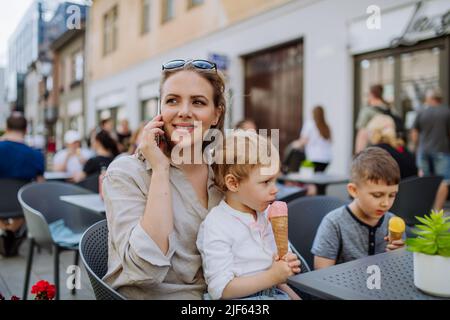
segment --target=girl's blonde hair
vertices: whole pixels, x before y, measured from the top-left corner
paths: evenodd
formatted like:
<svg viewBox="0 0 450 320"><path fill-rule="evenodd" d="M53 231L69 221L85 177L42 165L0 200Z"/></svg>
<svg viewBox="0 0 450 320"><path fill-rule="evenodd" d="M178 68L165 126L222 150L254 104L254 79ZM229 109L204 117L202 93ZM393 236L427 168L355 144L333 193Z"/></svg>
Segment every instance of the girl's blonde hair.
<svg viewBox="0 0 450 320"><path fill-rule="evenodd" d="M394 148L396 148L403 145L403 141L397 137L395 123L391 116L385 115L380 114L373 117L371 121L368 123L367 128L369 137L369 141L374 145L383 143L388 144Z"/></svg>

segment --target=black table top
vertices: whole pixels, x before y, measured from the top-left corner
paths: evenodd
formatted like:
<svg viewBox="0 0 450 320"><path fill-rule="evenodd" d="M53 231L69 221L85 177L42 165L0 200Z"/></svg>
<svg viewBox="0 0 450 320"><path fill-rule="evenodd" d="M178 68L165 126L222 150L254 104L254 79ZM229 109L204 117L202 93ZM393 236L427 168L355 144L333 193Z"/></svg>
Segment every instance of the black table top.
<svg viewBox="0 0 450 320"><path fill-rule="evenodd" d="M404 248L394 251L371 256L319 270L297 275L288 279L288 283L297 288L316 297L324 299L374 300L419 300L442 299L424 293L415 287L414 283L413 268L413 254ZM381 276L380 289L369 289L367 282L374 283L370 277L375 274L373 270L368 270L368 266L378 266Z"/></svg>

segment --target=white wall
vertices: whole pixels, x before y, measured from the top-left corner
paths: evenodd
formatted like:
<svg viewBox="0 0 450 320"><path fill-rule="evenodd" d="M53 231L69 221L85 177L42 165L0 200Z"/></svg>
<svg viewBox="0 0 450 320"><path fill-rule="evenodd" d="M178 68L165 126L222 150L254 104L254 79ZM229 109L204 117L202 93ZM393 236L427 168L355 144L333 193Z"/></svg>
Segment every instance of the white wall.
<svg viewBox="0 0 450 320"><path fill-rule="evenodd" d="M209 53L218 53L227 55L230 59L229 84L233 91L233 123L243 116L243 66L240 56L300 38L304 39L304 102L304 117L309 118L313 105L322 104L326 109L327 117L334 135L333 146L333 161L328 171L346 173L351 163L353 116L353 59L349 51L349 25L352 20L366 16L366 8L373 4L373 0L335 0L309 1L301 0L292 2L243 22L232 26L178 48L112 77L92 83L89 89L88 104L88 129L95 125L95 100L103 95L123 90L130 120L132 126L136 126L139 119L139 102L137 96L139 86L146 82L157 82L160 74L160 67L163 62L177 58L201 57L206 58ZM377 0L377 5L383 10L414 2L410 0ZM401 35L405 22L399 22L397 35ZM366 32L385 32L386 30L368 30ZM157 96L157 85L154 89Z"/></svg>

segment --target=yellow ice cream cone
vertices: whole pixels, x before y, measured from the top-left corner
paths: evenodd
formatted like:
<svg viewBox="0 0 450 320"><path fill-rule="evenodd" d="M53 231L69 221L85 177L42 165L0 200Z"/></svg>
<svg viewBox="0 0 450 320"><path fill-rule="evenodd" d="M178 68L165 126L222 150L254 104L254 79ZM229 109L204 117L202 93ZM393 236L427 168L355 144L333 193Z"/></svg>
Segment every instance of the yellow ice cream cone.
<svg viewBox="0 0 450 320"><path fill-rule="evenodd" d="M401 240L406 227L403 219L399 217L392 217L389 221L389 233L388 238L389 236L389 242L391 242L397 240Z"/></svg>

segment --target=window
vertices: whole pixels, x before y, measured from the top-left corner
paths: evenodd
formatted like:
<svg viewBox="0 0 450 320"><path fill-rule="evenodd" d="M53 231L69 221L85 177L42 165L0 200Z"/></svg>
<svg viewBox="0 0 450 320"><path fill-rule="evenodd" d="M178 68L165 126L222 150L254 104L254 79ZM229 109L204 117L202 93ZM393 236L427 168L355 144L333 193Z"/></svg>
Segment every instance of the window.
<svg viewBox="0 0 450 320"><path fill-rule="evenodd" d="M117 21L118 11L117 6L115 6L103 16L103 54L106 55L116 50L117 46Z"/></svg>
<svg viewBox="0 0 450 320"><path fill-rule="evenodd" d="M72 65L71 76L71 83L75 83L79 82L83 80L83 70L84 60L83 53L81 50L76 52L72 55L72 60L71 67Z"/></svg>
<svg viewBox="0 0 450 320"><path fill-rule="evenodd" d="M141 34L145 34L149 32L150 28L150 1L152 0L141 0Z"/></svg>
<svg viewBox="0 0 450 320"><path fill-rule="evenodd" d="M154 97L149 99L141 101L141 121L146 121L150 120L157 115L158 107L158 98Z"/></svg>
<svg viewBox="0 0 450 320"><path fill-rule="evenodd" d="M204 3L204 0L188 0L188 9L190 9L194 7L198 6Z"/></svg>
<svg viewBox="0 0 450 320"><path fill-rule="evenodd" d="M174 18L174 1L172 0L162 0L162 23L164 23Z"/></svg>

